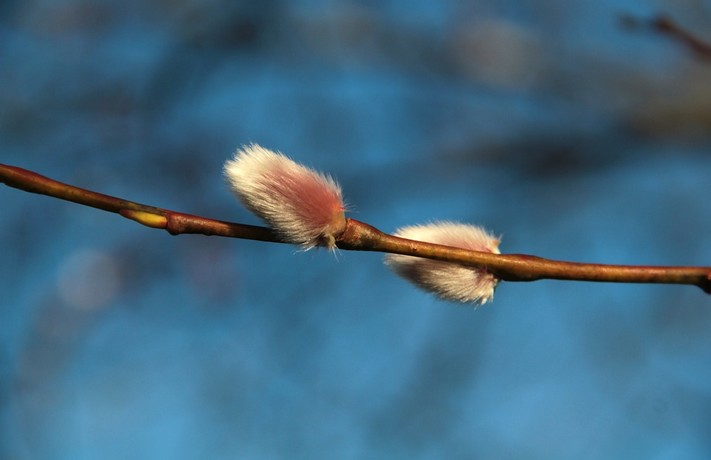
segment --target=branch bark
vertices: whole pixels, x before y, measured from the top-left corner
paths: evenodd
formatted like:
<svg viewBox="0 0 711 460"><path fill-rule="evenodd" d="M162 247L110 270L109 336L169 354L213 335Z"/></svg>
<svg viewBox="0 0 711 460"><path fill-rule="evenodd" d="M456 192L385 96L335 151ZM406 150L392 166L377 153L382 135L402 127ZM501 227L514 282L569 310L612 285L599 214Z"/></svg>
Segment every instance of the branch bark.
<svg viewBox="0 0 711 460"><path fill-rule="evenodd" d="M437 260L484 268L503 281L530 281L549 279L603 282L676 284L696 285L711 295L711 267L673 266L645 266L594 264L559 261L523 254L496 254L468 250L400 238L383 232L365 223L352 219L347 219L345 231L337 238L336 244L339 249L391 253ZM0 181L11 187L34 193L41 194L115 213L149 227L168 231L171 235L188 234L200 234L281 243L285 242L277 233L268 228L212 219L142 204L62 183L22 168L0 164Z"/></svg>

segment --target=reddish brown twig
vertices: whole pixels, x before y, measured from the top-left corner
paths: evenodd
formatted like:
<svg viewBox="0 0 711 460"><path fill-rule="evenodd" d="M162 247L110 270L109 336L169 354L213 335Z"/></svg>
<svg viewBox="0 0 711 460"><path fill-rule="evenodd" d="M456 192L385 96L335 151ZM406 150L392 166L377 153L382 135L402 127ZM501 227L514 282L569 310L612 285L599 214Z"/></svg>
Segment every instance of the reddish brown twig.
<svg viewBox="0 0 711 460"><path fill-rule="evenodd" d="M636 28L642 26L651 30L664 34L681 43L699 58L706 60L711 60L711 43L702 39L693 33L687 30L665 15L659 15L649 20L635 18L625 14L622 18L622 23L629 28Z"/></svg>
<svg viewBox="0 0 711 460"><path fill-rule="evenodd" d="M42 194L110 212L117 213L127 218L153 228L163 229L174 235L183 234L201 234L273 242L283 242L271 229L255 226L222 221L202 217L174 211L137 203L62 183L22 168L0 164L0 181L9 186L33 193Z"/></svg>
<svg viewBox="0 0 711 460"><path fill-rule="evenodd" d="M409 240L386 234L366 224L349 219L346 230L338 242L338 248L383 252L421 257L457 263L485 268L503 281L531 281L547 279L605 282L636 283L688 284L698 286L711 295L711 267L645 266L594 264L557 261L524 254L498 254L461 249Z"/></svg>
<svg viewBox="0 0 711 460"><path fill-rule="evenodd" d="M695 285L711 294L711 267L636 266L575 263L551 260L529 255L515 254L498 254L474 251L399 238L385 233L367 224L348 218L345 230L337 239L337 245L340 249L392 253L432 259L485 268L503 281L531 281L545 279L630 283L651 283ZM0 164L0 181L9 186L30 192L46 195L118 214L152 228L163 229L174 235L183 234L201 234L282 243L284 239L268 228L216 220L141 204L84 189L59 182L21 168Z"/></svg>
<svg viewBox="0 0 711 460"><path fill-rule="evenodd" d="M666 16L659 16L651 21L651 25L658 31L664 33L676 39L685 45L699 57L706 59L711 59L711 44L701 39L689 31L683 28Z"/></svg>

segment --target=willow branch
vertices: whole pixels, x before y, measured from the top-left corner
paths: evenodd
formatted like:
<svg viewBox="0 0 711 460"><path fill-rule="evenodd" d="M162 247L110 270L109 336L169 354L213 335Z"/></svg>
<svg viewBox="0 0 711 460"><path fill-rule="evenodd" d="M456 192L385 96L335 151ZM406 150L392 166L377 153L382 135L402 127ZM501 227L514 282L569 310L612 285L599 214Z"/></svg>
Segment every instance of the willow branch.
<svg viewBox="0 0 711 460"><path fill-rule="evenodd" d="M687 48L698 57L705 60L711 60L711 44L684 28L669 17L665 15L660 15L648 20L644 19L639 19L629 15L623 15L621 18L623 25L629 28L634 28L643 26L661 34L664 34L677 41Z"/></svg>
<svg viewBox="0 0 711 460"><path fill-rule="evenodd" d="M142 204L111 196L59 182L23 168L0 164L0 181L11 187L34 193L41 194L118 214L149 227L166 230L173 235L184 234L201 234L273 242L283 242L271 229L262 227L216 220Z"/></svg>
<svg viewBox="0 0 711 460"><path fill-rule="evenodd" d="M346 230L338 242L338 248L383 252L421 257L485 268L503 281L532 281L544 279L629 283L684 284L695 285L711 295L711 267L673 266L650 266L595 264L559 261L523 254L498 254L474 251L409 240L386 234L366 224L349 219Z"/></svg>
<svg viewBox="0 0 711 460"><path fill-rule="evenodd" d="M340 249L400 254L437 260L484 268L504 281L530 281L549 279L605 282L679 284L696 285L711 295L711 267L671 266L644 266L593 264L558 261L522 254L496 254L462 249L400 238L385 233L367 224L347 218L346 230L337 238L336 244ZM114 213L152 228L167 230L171 235L188 234L200 234L281 243L285 241L276 233L268 228L206 218L138 203L62 183L22 168L0 164L0 181L9 186L33 193L42 194Z"/></svg>

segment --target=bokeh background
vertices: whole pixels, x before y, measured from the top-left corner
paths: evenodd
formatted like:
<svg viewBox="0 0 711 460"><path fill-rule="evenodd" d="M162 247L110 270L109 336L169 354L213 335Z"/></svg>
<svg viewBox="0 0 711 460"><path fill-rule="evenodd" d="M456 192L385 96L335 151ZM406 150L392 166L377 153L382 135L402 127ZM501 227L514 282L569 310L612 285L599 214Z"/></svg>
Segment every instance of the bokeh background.
<svg viewBox="0 0 711 460"><path fill-rule="evenodd" d="M232 198L220 172L223 163L239 145L254 141L339 178L354 217L391 232L399 226L446 219L480 224L503 236L502 251L578 261L617 263L711 265L711 63L671 38L621 17L649 19L662 12L702 38L711 40L711 1L698 0L355 1L81 0L9 0L0 5L0 159L73 184L149 204L226 220L260 223ZM284 245L188 235L176 237L88 208L0 186L0 459L51 459L492 458L505 459L600 458L690 459L711 457L711 299L695 287L596 284L549 281L501 284L491 305L475 308L440 302L387 272L378 253L300 251Z"/></svg>

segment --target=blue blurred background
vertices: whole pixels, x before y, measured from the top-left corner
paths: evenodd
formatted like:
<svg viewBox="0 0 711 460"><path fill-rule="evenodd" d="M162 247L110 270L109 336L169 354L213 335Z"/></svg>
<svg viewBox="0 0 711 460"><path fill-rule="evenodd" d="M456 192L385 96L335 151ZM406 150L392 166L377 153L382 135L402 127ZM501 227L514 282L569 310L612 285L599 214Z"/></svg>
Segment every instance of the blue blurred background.
<svg viewBox="0 0 711 460"><path fill-rule="evenodd" d="M400 226L445 219L481 224L503 237L502 251L587 262L711 265L711 66L676 41L647 29L622 27L620 15L650 18L661 11L711 41L711 1L596 0L320 2L315 1L121 0L8 0L0 5L0 162L18 165L69 183L153 205L232 221L260 223L233 199L221 175L222 164L239 145L254 141L339 178L354 216L389 232ZM502 283L492 304L477 309L438 301L387 272L378 253L300 251L290 246L199 236L171 236L100 211L0 186L0 459L496 458L501 459L602 458L686 459L711 457L711 299L695 287L594 284L568 282Z"/></svg>

